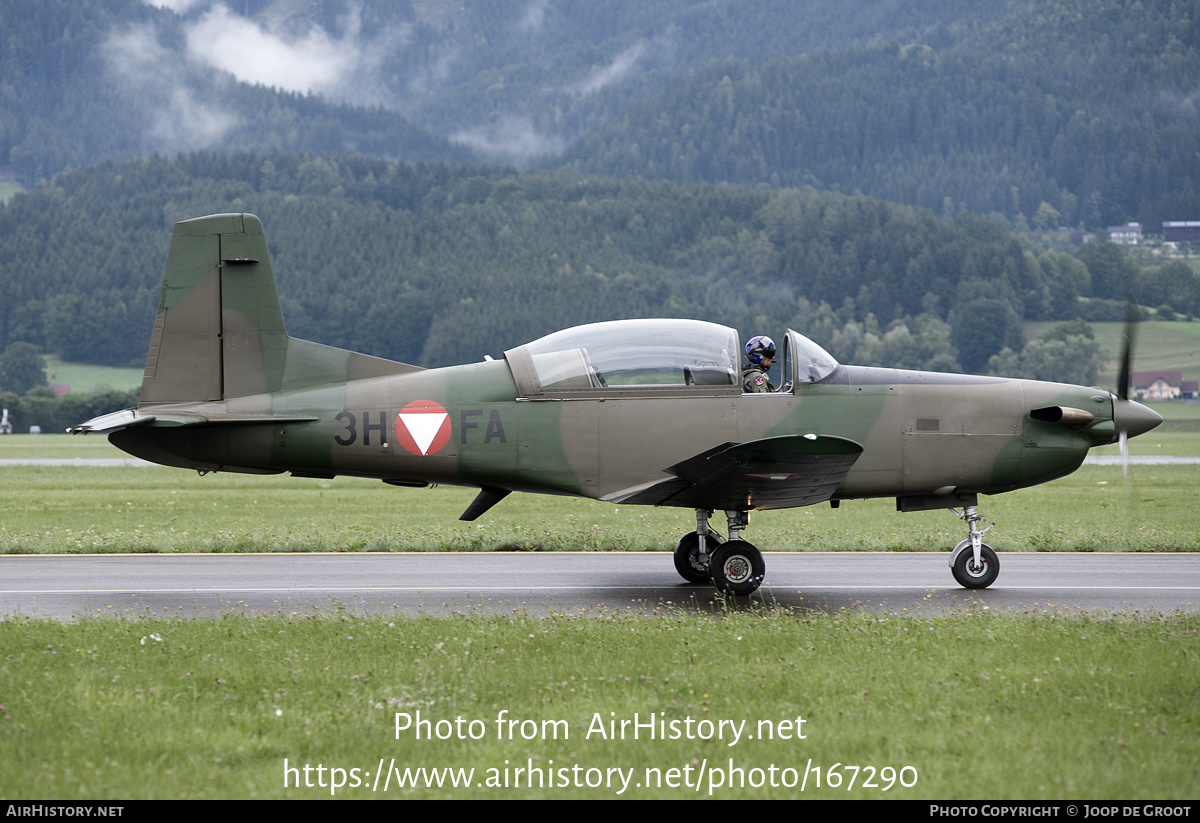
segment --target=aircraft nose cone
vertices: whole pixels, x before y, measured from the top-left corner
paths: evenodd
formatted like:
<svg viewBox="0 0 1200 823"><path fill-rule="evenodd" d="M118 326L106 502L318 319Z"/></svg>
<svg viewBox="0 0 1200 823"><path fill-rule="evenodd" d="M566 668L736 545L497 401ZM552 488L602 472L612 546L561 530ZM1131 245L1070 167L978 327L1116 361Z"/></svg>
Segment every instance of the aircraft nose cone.
<svg viewBox="0 0 1200 823"><path fill-rule="evenodd" d="M1148 432L1160 424L1163 419L1158 413L1144 405L1132 400L1114 398L1114 423L1118 432L1124 430L1129 438Z"/></svg>

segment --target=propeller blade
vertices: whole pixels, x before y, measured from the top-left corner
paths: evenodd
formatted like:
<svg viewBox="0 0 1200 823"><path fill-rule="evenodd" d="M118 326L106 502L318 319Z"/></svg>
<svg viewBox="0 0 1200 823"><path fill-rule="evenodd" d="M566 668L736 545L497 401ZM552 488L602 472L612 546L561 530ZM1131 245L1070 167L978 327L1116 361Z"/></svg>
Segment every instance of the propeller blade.
<svg viewBox="0 0 1200 823"><path fill-rule="evenodd" d="M1128 400L1131 387L1131 365L1134 343L1136 335L1136 325L1140 318L1140 309L1131 297L1127 303L1126 319L1123 335L1123 345L1118 378L1117 395L1120 400Z"/></svg>
<svg viewBox="0 0 1200 823"><path fill-rule="evenodd" d="M1129 459L1128 438L1126 430L1122 429L1119 433L1120 454L1122 460L1123 478L1127 486L1128 485L1129 477Z"/></svg>

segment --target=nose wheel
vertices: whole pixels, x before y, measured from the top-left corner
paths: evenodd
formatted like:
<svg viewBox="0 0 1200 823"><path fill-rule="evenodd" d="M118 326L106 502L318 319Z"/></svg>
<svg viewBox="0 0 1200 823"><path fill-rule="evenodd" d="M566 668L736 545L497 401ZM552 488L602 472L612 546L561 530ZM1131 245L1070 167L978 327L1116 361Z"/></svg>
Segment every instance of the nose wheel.
<svg viewBox="0 0 1200 823"><path fill-rule="evenodd" d="M984 543L980 545L980 560L976 562L967 540L968 546L959 553L951 568L955 580L965 588L987 588L997 578L999 570L999 562L996 554L992 548Z"/></svg>
<svg viewBox="0 0 1200 823"><path fill-rule="evenodd" d="M954 508L950 511L968 524L968 538L960 542L951 553L950 566L955 580L965 588L980 589L989 587L998 577L1000 563L995 551L982 541L982 536L993 527L994 523L979 516L974 506L967 506L960 512ZM979 529L978 522L984 522L988 524L985 528Z"/></svg>
<svg viewBox="0 0 1200 823"><path fill-rule="evenodd" d="M765 562L760 551L750 543L739 538L740 531L748 525L748 513L737 510L725 511L729 525L729 540L725 541L707 525L712 511L697 508L697 530L683 536L674 549L675 568L686 581L694 583L711 582L723 594L747 595L757 590L765 577Z"/></svg>

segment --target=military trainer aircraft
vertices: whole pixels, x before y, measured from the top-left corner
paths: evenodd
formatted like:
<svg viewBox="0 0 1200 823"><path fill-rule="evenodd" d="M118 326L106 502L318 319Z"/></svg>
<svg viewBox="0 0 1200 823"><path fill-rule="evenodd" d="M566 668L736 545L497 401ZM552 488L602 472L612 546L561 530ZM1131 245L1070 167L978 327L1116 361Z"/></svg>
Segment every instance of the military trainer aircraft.
<svg viewBox="0 0 1200 823"><path fill-rule="evenodd" d="M414 488L440 482L481 489L461 518L473 521L514 491L581 496L616 503L694 508L697 526L675 546L674 564L683 578L735 594L750 594L762 583L766 569L760 551L741 538L750 511L893 496L901 512L949 508L967 524L967 536L949 555L953 577L966 588L985 588L996 580L1000 561L981 536L993 525L977 513L978 495L1009 491L1062 477L1078 468L1090 448L1148 431L1162 421L1155 412L1128 398L1129 352L1124 355L1118 396L1097 388L1024 380L841 365L813 341L790 329L782 339L782 386L773 392L744 395L739 375L741 346L736 330L714 323L675 319L612 321L566 329L505 352L503 359L429 370L287 336L261 222L251 214L220 214L180 222L174 228L138 406L88 421L71 432L105 432L120 449L158 464L192 469L327 478L347 474ZM728 518L726 538L709 527L709 517L720 509Z"/></svg>

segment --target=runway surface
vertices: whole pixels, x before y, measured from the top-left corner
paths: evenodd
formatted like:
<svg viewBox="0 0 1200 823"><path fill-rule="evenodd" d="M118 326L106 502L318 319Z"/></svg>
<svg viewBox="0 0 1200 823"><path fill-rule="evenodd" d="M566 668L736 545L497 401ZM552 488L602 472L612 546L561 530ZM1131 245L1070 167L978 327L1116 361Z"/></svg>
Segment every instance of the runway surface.
<svg viewBox="0 0 1200 823"><path fill-rule="evenodd" d="M291 615L343 608L354 612L404 615L507 612L603 614L615 610L667 614L679 609L721 609L712 586L682 583L668 553L397 553L393 554L351 554L40 556L0 556L0 619L23 615L67 619L91 615L144 615L217 616L230 613ZM1200 554L1107 554L1000 553L1000 577L990 590L965 590L953 582L946 553L767 553L767 583L751 598L739 598L735 608L754 608L769 604L805 610L946 611L974 608L1061 613L1098 613L1196 611L1200 606Z"/></svg>

